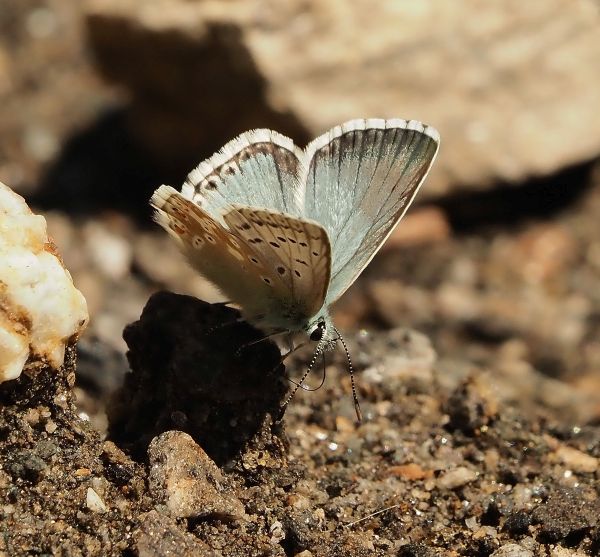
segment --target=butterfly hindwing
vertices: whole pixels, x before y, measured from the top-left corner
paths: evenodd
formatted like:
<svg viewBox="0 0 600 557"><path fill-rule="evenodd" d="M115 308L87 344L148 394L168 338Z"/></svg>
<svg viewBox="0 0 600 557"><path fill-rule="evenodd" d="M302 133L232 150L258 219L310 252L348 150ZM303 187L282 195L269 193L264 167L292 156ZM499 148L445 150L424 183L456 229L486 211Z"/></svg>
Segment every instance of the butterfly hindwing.
<svg viewBox="0 0 600 557"><path fill-rule="evenodd" d="M243 134L228 143L217 153L202 163L189 174L182 189L182 194L202 207L218 221L222 222L222 215L230 209L233 204L261 207L300 216L302 200L298 178L301 172L301 160L303 153L290 139L276 132L266 129L257 129Z"/></svg>
<svg viewBox="0 0 600 557"><path fill-rule="evenodd" d="M439 137L437 131L416 121L370 119L351 121L336 127L310 143L305 152L308 161L305 172L304 215L318 222L326 229L331 243L332 255L331 281L327 295L327 304L334 302L354 281L378 250L408 208L430 168L438 149Z"/></svg>
<svg viewBox="0 0 600 557"><path fill-rule="evenodd" d="M286 296L286 284L272 272L270 266L259 253L243 241L232 234L204 210L169 186L162 186L152 195L151 204L156 210L155 219L177 242L190 263L204 276L213 283L232 301L239 304L244 310L246 317L257 319L263 316L268 307L268 300L275 300Z"/></svg>
<svg viewBox="0 0 600 557"><path fill-rule="evenodd" d="M244 206L235 206L232 210L224 215L224 220L231 231L253 247L287 286L291 311L306 319L312 316L322 307L329 284L331 253L327 232L317 223L295 218L287 214Z"/></svg>

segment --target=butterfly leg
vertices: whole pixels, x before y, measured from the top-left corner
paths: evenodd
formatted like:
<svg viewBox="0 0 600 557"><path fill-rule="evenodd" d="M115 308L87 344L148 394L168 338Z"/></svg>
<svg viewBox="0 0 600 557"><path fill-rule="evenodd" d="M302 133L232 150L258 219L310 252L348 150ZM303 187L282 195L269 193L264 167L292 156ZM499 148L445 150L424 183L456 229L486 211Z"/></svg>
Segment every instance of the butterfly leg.
<svg viewBox="0 0 600 557"><path fill-rule="evenodd" d="M323 367L323 371L321 380L318 386L314 387L308 387L302 383L298 383L292 379L288 377L288 380L293 384L304 391L309 392L314 392L318 390L323 386L326 379L326 361L325 352L323 352L322 355Z"/></svg>
<svg viewBox="0 0 600 557"><path fill-rule="evenodd" d="M294 346L293 338L293 334L289 333L287 338L288 348L288 352L283 354L278 365L282 364L290 355L308 344L308 342L301 343L297 346Z"/></svg>
<svg viewBox="0 0 600 557"><path fill-rule="evenodd" d="M303 384L307 377L311 372L319 356L323 351L324 346L324 342L322 339L317 346L314 354L306 370L298 383L292 381L295 386L285 400L282 405L279 412L278 416L277 421L281 421L282 419L288 404L293 398L298 390ZM286 357L290 354L288 353Z"/></svg>
<svg viewBox="0 0 600 557"><path fill-rule="evenodd" d="M275 336L288 332L287 330L282 330L284 331L279 330L264 336L258 339L244 344L239 347L236 351L236 356L240 355L242 351L254 345L258 344L267 340Z"/></svg>
<svg viewBox="0 0 600 557"><path fill-rule="evenodd" d="M221 329L234 325L244 322L246 320L242 317L239 317L234 320L230 321L227 321L223 323L220 323L209 328L203 335L207 336Z"/></svg>

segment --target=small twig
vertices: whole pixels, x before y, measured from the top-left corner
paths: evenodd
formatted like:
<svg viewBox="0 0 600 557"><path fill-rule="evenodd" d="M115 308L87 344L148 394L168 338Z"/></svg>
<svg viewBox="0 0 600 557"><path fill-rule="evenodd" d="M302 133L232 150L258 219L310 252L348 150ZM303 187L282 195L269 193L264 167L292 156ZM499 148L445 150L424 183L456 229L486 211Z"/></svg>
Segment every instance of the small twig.
<svg viewBox="0 0 600 557"><path fill-rule="evenodd" d="M352 522L344 525L344 528L348 528L353 526L368 519L388 511L401 506L399 505L401 504L396 504L389 507L380 510L370 514L362 518Z"/></svg>

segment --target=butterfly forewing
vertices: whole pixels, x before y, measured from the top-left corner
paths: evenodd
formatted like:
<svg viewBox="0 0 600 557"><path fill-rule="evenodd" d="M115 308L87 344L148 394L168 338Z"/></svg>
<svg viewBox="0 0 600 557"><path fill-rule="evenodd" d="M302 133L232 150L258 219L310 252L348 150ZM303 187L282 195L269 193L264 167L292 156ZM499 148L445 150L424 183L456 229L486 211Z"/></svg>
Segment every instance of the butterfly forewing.
<svg viewBox="0 0 600 557"><path fill-rule="evenodd" d="M302 151L295 146L292 140L276 132L265 129L257 129L243 134L228 143L217 153L202 163L189 174L182 189L182 194L202 207L217 220L222 222L222 215L229 210L233 204L239 204L265 208L300 216L302 203L301 190L298 179L301 165L300 158L304 156Z"/></svg>
<svg viewBox="0 0 600 557"><path fill-rule="evenodd" d="M439 138L437 131L416 121L370 119L352 121L337 127L312 142L306 149L306 155L309 160L305 172L304 214L309 218L321 223L329 235L332 253L331 281L327 295L327 304L332 303L349 287L372 258L406 211L424 179L437 153Z"/></svg>
<svg viewBox="0 0 600 557"><path fill-rule="evenodd" d="M330 246L326 231L317 223L295 218L286 214L249 207L235 206L232 210L225 214L224 219L230 230L253 247L270 267L270 271L281 279L286 286L285 298L289 301L283 311L288 312L291 319L305 320L311 317L322 307L329 283L330 273Z"/></svg>

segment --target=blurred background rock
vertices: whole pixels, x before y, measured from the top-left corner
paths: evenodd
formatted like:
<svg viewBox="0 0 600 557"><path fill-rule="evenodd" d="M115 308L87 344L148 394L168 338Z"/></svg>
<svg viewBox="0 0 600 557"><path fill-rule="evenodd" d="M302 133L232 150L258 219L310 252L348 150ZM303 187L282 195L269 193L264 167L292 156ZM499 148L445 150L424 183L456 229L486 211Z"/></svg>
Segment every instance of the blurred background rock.
<svg viewBox="0 0 600 557"><path fill-rule="evenodd" d="M336 315L344 330L410 325L429 335L439 355L439 376L456 384L467 370L486 370L505 400L541 402L550 414L581 423L600 419L600 115L600 6L595 0L578 0L414 2L405 1L231 0L22 0L0 4L0 178L46 215L50 231L89 307L92 322L80 345L80 401L93 415L104 394L118 386L126 368L122 327L137 318L150 293L161 287L215 301L219 294L188 267L164 233L151 224L148 197L161 182L178 187L189 170L235 135L252 127L271 127L303 144L334 125L355 117L398 117L419 119L438 128L443 136L440 157L414 208L361 279L339 304Z"/></svg>

